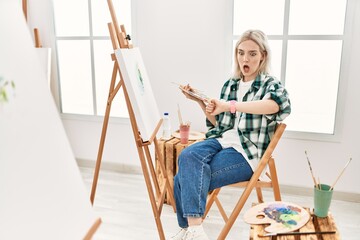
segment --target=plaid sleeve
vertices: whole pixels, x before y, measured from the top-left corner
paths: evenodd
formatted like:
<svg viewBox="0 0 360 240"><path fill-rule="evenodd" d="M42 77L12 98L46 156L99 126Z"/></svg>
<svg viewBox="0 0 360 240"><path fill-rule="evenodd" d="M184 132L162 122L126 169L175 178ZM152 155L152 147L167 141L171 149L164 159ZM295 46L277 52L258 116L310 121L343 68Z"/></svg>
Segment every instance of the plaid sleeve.
<svg viewBox="0 0 360 240"><path fill-rule="evenodd" d="M208 119L207 117L206 120L206 126L208 129L209 130L215 127Z"/></svg>
<svg viewBox="0 0 360 240"><path fill-rule="evenodd" d="M266 92L264 99L271 99L275 101L279 106L279 110L277 113L273 114L269 114L265 115L268 119L275 121L283 121L291 112L291 105L287 90L282 86L280 82L275 81L267 87Z"/></svg>
<svg viewBox="0 0 360 240"><path fill-rule="evenodd" d="M224 84L221 90L220 97L219 99L227 99L229 94L229 86L231 79L228 79ZM206 118L206 127L210 130L216 127ZM221 119L223 114L218 114L220 115L216 115L215 118L217 122Z"/></svg>

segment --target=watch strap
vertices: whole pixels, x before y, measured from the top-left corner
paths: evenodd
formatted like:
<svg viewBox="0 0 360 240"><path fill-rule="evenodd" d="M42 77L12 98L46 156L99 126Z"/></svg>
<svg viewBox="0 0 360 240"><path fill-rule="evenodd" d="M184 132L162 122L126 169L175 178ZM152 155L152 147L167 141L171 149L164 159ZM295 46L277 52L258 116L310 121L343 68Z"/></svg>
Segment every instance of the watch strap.
<svg viewBox="0 0 360 240"><path fill-rule="evenodd" d="M236 106L235 105L236 101L235 100L231 100L230 103L230 111L232 114L236 113Z"/></svg>

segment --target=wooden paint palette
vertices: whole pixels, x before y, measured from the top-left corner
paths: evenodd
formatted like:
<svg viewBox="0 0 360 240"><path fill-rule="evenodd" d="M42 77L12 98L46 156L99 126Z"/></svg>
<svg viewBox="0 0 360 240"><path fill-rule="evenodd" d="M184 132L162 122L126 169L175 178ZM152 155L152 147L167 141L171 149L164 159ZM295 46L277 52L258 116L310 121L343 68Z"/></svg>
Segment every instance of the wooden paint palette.
<svg viewBox="0 0 360 240"><path fill-rule="evenodd" d="M297 205L296 204L278 201L273 202L268 202L259 204L253 207L246 212L244 216L244 221L249 224L271 224L265 228L265 231L272 233L282 233L294 231L301 228L303 226L309 221L310 217L309 213L303 208Z"/></svg>
<svg viewBox="0 0 360 240"><path fill-rule="evenodd" d="M201 140L205 139L205 134L200 132L190 131L189 135L189 139L190 141L195 140ZM180 133L178 129L177 131L173 132L172 135L173 137L181 139L180 138Z"/></svg>

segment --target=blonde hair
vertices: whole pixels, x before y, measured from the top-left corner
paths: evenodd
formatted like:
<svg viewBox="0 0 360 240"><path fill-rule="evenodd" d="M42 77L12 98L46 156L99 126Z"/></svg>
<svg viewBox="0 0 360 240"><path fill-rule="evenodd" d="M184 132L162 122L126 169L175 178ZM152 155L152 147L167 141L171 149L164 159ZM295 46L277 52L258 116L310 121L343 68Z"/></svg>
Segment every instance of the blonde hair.
<svg viewBox="0 0 360 240"><path fill-rule="evenodd" d="M242 78L243 76L239 63L237 59L238 50L238 46L243 42L249 40L251 40L256 43L259 47L261 54L263 54L263 59L260 63L259 70L258 68L258 73L265 74L269 74L270 72L270 60L271 55L267 37L262 31L258 30L249 30L245 32L244 32L237 42L235 46L234 53L234 68L233 77L236 78Z"/></svg>

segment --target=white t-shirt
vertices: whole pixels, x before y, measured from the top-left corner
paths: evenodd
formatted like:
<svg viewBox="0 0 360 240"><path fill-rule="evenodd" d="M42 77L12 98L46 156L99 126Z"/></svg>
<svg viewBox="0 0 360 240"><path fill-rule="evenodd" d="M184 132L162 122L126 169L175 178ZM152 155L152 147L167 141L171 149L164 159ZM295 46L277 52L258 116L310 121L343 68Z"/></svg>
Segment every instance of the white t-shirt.
<svg viewBox="0 0 360 240"><path fill-rule="evenodd" d="M236 116L235 121L234 128L229 130L224 133L223 134L221 138L217 138L217 139L223 148L227 148L232 147L237 151L242 154L247 161L251 167L253 171L255 170L257 166L253 166L253 162L255 161L249 161L247 155L244 150L240 142L240 141L237 128L240 118L240 113L236 111ZM250 88L254 80L244 82L240 80L238 92L238 100L241 101Z"/></svg>

